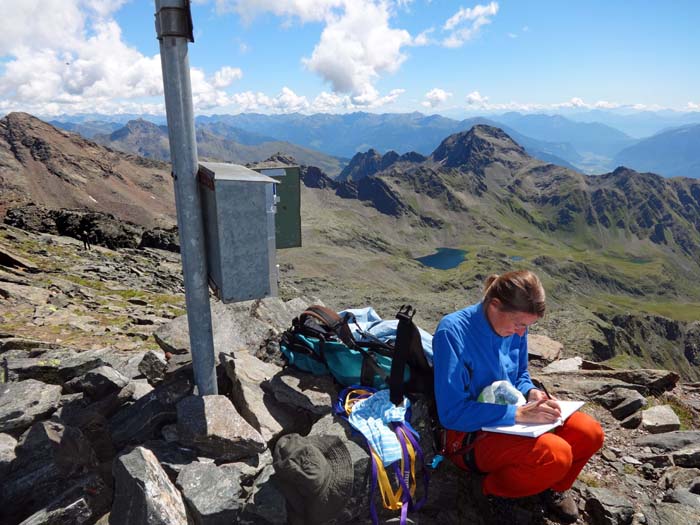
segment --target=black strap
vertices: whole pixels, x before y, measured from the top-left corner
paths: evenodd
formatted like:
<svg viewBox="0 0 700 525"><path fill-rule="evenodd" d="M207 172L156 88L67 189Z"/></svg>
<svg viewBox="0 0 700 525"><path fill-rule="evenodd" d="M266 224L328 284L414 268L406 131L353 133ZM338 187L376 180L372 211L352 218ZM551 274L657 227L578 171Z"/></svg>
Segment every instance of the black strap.
<svg viewBox="0 0 700 525"><path fill-rule="evenodd" d="M404 377L405 367L407 363L411 334L412 320L415 310L409 305L402 305L397 314L398 323L394 354L389 381L390 397L391 402L396 406L403 402L404 394Z"/></svg>

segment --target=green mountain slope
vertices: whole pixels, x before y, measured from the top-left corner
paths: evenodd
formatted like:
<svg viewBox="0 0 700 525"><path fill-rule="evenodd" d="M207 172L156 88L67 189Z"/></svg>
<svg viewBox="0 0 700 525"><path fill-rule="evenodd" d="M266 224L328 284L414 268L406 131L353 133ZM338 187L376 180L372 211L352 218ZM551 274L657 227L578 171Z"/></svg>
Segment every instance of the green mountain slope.
<svg viewBox="0 0 700 525"><path fill-rule="evenodd" d="M627 364L668 365L689 377L700 378L700 359L688 358L685 345L695 345L693 322L700 317L700 183L689 179L668 180L658 176L620 169L602 176L587 176L533 159L501 130L479 125L468 132L449 136L424 162L399 161L358 181L330 181L307 169L303 201L304 247L280 252L285 293L299 290L318 295L336 308L371 304L385 317L391 317L402 303L411 303L419 309L419 323L431 330L445 313L480 299L482 281L487 275L521 267L533 269L542 277L549 295L550 313L534 330L565 342L566 351L604 359L625 357ZM444 271L427 268L412 259L431 253L440 246L467 250L467 259L456 268ZM665 318L681 335L673 341L663 333L650 339L664 325L654 319ZM635 323L622 323L624 315L631 315Z"/></svg>

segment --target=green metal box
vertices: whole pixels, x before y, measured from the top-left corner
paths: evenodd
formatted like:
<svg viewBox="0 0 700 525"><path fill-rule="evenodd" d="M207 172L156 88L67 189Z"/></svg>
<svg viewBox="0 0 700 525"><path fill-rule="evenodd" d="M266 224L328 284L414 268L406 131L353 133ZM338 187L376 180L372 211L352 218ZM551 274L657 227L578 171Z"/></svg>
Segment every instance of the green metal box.
<svg viewBox="0 0 700 525"><path fill-rule="evenodd" d="M292 165L276 161L265 161L250 166L251 169L276 180L278 184L274 185L277 198L277 208L275 218L275 228L276 248L280 249L285 248L302 247L301 226L301 210L300 169L298 165Z"/></svg>

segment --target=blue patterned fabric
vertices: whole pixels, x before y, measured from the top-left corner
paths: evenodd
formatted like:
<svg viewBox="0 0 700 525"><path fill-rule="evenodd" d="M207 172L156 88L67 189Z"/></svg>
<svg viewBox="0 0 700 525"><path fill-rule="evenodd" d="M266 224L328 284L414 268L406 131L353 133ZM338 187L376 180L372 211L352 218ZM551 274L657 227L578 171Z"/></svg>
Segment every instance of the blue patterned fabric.
<svg viewBox="0 0 700 525"><path fill-rule="evenodd" d="M402 455L402 449L396 434L388 424L395 422L403 422L411 402L404 397L404 403L400 406L396 406L390 401L388 389L378 391L370 397L360 401L355 404L348 418L350 425L361 433L365 437L372 448L380 458L385 467L401 459Z"/></svg>
<svg viewBox="0 0 700 525"><path fill-rule="evenodd" d="M353 315L361 331L384 342L395 342L398 324L398 320L383 320L372 307L366 307L357 309L348 309L338 312L341 316L348 313ZM429 364L433 366L433 351L432 346L433 336L418 326L425 357ZM349 326L355 339L359 341L371 340L359 333L356 324L350 321Z"/></svg>

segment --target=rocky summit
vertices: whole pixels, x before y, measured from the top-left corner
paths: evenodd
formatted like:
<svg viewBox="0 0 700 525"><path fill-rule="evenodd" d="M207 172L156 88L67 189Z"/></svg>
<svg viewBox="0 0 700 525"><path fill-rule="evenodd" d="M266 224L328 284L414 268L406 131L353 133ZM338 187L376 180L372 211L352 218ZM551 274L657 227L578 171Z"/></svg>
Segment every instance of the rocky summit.
<svg viewBox="0 0 700 525"><path fill-rule="evenodd" d="M109 248L97 245L88 250L76 239L53 233L36 233L5 224L0 229L0 294L2 382L0 386L0 521L8 524L105 523L211 523L286 524L286 501L276 482L271 455L278 437L289 433L335 435L345 440L353 466L353 488L335 523L371 524L369 513L369 458L363 442L330 410L340 388L329 376L312 376L285 365L278 347L279 336L308 304L320 301L317 297L275 298L225 305L211 299L219 396L194 397L191 359L178 255L155 248ZM676 372L650 369L615 369L574 356L550 338L542 335L531 337L531 370L557 397L586 400L584 410L602 421L606 434L605 447L586 467L572 490L581 512L580 524L659 524L694 523L700 511L700 384L680 381ZM415 524L491 524L493 510L479 492L479 476L465 474L445 461L432 472L427 502L421 511L408 514ZM419 431L427 462L435 456L425 401L416 397L411 424ZM521 512L535 523L552 523L542 513L542 503L535 496L518 502ZM397 519L396 512L380 511L382 524Z"/></svg>
<svg viewBox="0 0 700 525"><path fill-rule="evenodd" d="M622 168L593 178L532 158L502 130L482 125L446 138L430 156L368 153L355 159L355 171L336 181L314 166L301 167L303 247L279 251L281 297L224 305L211 298L218 396L195 395L177 232L172 226L172 197L157 182L170 183L165 165L103 148L23 114L11 114L0 122L0 173L5 217L0 236L0 524L159 524L198 523L285 524L287 503L275 477L271 456L278 438L291 433L338 436L347 444L354 482L334 523L369 524L369 457L364 444L331 410L340 388L329 376L313 376L286 365L279 348L279 336L310 303L324 303L334 309L372 305L386 319L407 302L417 307L416 323L430 332L443 314L480 299L482 280L490 273L528 267L541 275L548 293L548 314L530 333L531 372L558 398L586 400L583 410L600 420L606 433L605 445L582 472L572 491L584 523L597 525L697 523L700 507L700 338L698 327L698 184L686 179L666 180ZM478 475L462 473L445 460L432 471L426 506L408 515L414 524L494 524L494 510L480 494ZM465 260L452 270L427 268L414 259L445 245L465 250ZM412 419L428 463L435 455L425 399L414 397ZM518 514L531 522L550 524L539 497L517 501ZM117 198L122 185L150 186L126 205ZM381 510L381 523L396 522L399 513ZM112 201L98 194L98 181L113 195ZM138 182L131 178L139 167L147 169Z"/></svg>

